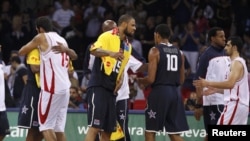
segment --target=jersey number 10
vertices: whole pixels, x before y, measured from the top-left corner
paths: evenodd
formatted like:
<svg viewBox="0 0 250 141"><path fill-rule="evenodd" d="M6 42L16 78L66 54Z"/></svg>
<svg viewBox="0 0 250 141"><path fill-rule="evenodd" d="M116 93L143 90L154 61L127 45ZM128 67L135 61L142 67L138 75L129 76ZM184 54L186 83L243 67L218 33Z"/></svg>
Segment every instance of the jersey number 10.
<svg viewBox="0 0 250 141"><path fill-rule="evenodd" d="M178 64L177 66L178 62L178 58L177 55L170 54L166 54L167 60L167 71L177 71L178 67L177 68Z"/></svg>

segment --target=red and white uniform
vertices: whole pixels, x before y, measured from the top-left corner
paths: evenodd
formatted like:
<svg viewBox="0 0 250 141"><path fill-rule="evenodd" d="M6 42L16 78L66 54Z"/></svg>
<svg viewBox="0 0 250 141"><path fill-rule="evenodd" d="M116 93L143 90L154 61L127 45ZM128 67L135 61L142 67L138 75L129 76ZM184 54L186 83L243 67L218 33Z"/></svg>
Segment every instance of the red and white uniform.
<svg viewBox="0 0 250 141"><path fill-rule="evenodd" d="M0 113L2 111L6 111L5 100L5 87L4 76L4 72L3 68L4 70L4 66L1 62L0 64Z"/></svg>
<svg viewBox="0 0 250 141"><path fill-rule="evenodd" d="M220 117L217 124L220 125L243 125L247 124L249 109L249 93L248 76L248 72L244 58L238 57L233 60L233 61L237 61L241 62L244 67L244 74L241 80L237 81L232 89L225 89L224 92L224 98L225 106L223 112ZM227 73L227 79L228 77L228 76L230 72Z"/></svg>
<svg viewBox="0 0 250 141"><path fill-rule="evenodd" d="M55 32L50 32L45 34L49 48L43 52L40 51L40 57L41 61L40 70L41 94L39 100L38 111L40 127L39 126L40 131L46 130L48 129L52 129L56 132L64 132L66 121L66 117L69 99L69 95L70 81L68 76L69 56L65 53L55 53L51 50L53 46L57 46L57 42L63 43L65 47L68 46L66 40L60 36Z"/></svg>

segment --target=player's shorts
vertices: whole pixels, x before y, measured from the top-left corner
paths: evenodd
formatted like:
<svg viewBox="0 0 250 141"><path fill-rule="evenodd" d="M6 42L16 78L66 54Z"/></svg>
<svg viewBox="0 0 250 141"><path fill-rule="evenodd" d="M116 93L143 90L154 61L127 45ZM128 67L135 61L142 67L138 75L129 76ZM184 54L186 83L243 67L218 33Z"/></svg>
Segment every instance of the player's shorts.
<svg viewBox="0 0 250 141"><path fill-rule="evenodd" d="M67 112L70 94L69 93L69 89L67 90L65 90L65 94L52 94L48 92L44 91L41 90L38 106L39 127L39 130L42 131L50 129L54 130L56 132L64 132L66 121Z"/></svg>
<svg viewBox="0 0 250 141"><path fill-rule="evenodd" d="M21 103L19 111L18 120L18 127L23 128L28 128L28 129L32 127L33 128L37 128L39 127L38 116L37 110L39 97L40 91L40 90L36 85L30 84L28 83L24 88L22 94Z"/></svg>
<svg viewBox="0 0 250 141"><path fill-rule="evenodd" d="M128 110L129 112L128 107L128 100L130 99L122 99L124 100L120 100L116 102L116 114L117 120L120 125L121 128L125 135L126 141L130 141L130 139L131 141L129 132L128 127Z"/></svg>
<svg viewBox="0 0 250 141"><path fill-rule="evenodd" d="M204 125L206 132L207 134L208 132L208 125L216 125L219 118L223 110L224 106L225 105L211 105L209 106L203 106L203 111Z"/></svg>
<svg viewBox="0 0 250 141"><path fill-rule="evenodd" d="M7 116L6 111L0 111L0 135L5 135L10 134L10 131L9 124Z"/></svg>
<svg viewBox="0 0 250 141"><path fill-rule="evenodd" d="M169 134L174 134L181 133L181 132L189 130L186 117L183 103L182 98L180 94L178 94L178 90L176 86L160 85L153 87L151 92L148 97L148 101L146 110L145 111L146 127L146 131L149 132L154 132L163 131L164 127L165 127L165 131Z"/></svg>
<svg viewBox="0 0 250 141"><path fill-rule="evenodd" d="M238 101L231 101L226 104L222 113L219 119L218 120L217 124L220 125L246 125L248 120L249 106L246 105L241 103Z"/></svg>
<svg viewBox="0 0 250 141"><path fill-rule="evenodd" d="M92 87L87 89L88 101L88 124L89 126L101 129L107 132L114 132L116 129L116 108L115 110L116 97L113 93L113 92L106 89L102 87Z"/></svg>

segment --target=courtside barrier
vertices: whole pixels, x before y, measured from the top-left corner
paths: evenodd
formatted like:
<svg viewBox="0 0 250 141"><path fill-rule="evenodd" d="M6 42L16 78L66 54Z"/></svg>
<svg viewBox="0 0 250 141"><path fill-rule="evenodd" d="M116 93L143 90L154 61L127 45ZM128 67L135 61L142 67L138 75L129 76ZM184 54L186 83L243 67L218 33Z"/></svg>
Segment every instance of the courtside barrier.
<svg viewBox="0 0 250 141"><path fill-rule="evenodd" d="M82 141L84 138L88 128L87 123L87 117L86 110L70 110L68 111L66 127L65 131L66 135L68 141ZM145 125L144 121L144 112L141 110L131 110L129 113L129 129L131 137L131 140L136 141L143 141L144 139L144 129ZM196 121L194 117L192 112L187 111L186 114L190 130L182 134L183 137L185 141L203 141L204 135L205 137L205 132L203 124L203 120L201 117L200 121ZM11 133L11 134L6 137L4 141L24 141L27 134L27 130L25 129L21 129L17 127L18 109L14 108L8 108L7 111L8 118L10 123ZM170 141L166 133L163 132L156 135L157 141ZM250 124L250 117L248 120L248 124Z"/></svg>

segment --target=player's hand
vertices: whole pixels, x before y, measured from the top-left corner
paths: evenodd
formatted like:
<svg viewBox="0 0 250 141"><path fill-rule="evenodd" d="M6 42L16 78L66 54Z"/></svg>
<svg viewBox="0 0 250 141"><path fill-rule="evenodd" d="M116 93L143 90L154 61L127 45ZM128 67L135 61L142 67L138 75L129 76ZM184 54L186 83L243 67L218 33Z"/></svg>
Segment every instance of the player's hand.
<svg viewBox="0 0 250 141"><path fill-rule="evenodd" d="M52 49L53 52L56 53L62 53L66 52L68 48L63 45L62 43L58 42L57 43L58 45L57 46L53 46Z"/></svg>
<svg viewBox="0 0 250 141"><path fill-rule="evenodd" d="M111 52L109 56L113 58L115 58L115 59L120 61L124 59L124 55L123 52L119 51L121 52Z"/></svg>
<svg viewBox="0 0 250 141"><path fill-rule="evenodd" d="M118 90L120 89L123 83L124 75L123 74L119 77L121 78L116 81L116 86L114 90L114 94L117 95Z"/></svg>
<svg viewBox="0 0 250 141"><path fill-rule="evenodd" d="M193 83L194 86L198 88L206 87L207 85L207 81L204 79L200 77L198 80L194 80Z"/></svg>
<svg viewBox="0 0 250 141"><path fill-rule="evenodd" d="M195 119L199 121L201 116L202 116L203 112L203 109L201 108L195 108L194 111L194 115Z"/></svg>
<svg viewBox="0 0 250 141"><path fill-rule="evenodd" d="M213 94L217 92L217 89L212 87L207 87L205 90L204 89L202 94L205 96Z"/></svg>

